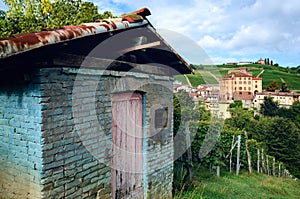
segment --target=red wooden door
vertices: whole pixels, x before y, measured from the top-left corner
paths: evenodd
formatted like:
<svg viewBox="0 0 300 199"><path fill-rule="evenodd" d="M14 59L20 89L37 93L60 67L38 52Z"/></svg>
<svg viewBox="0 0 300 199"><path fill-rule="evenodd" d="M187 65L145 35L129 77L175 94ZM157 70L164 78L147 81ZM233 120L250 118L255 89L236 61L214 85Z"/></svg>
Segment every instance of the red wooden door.
<svg viewBox="0 0 300 199"><path fill-rule="evenodd" d="M143 161L142 157L143 116L142 95L138 93L122 93L113 95L112 112L112 116L113 120L112 125L112 141L113 145L112 150L112 199L129 198L143 198L142 175L142 165Z"/></svg>

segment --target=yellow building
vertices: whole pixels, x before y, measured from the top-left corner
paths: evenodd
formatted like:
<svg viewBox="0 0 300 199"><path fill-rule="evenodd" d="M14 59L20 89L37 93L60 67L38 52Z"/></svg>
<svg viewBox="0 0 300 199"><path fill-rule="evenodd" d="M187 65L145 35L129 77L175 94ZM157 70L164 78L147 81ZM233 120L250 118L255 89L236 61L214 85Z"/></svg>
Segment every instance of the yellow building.
<svg viewBox="0 0 300 199"><path fill-rule="evenodd" d="M263 91L264 92L260 92L256 93L256 95L253 101L254 107L257 108L258 112L261 108L261 104L265 103L264 102L264 98L266 97L270 97L273 98L273 101L278 102L279 107L289 108L295 101L299 101L300 95L300 94L299 94L292 92L283 92L277 91L273 92Z"/></svg>
<svg viewBox="0 0 300 199"><path fill-rule="evenodd" d="M221 79L220 82L220 86L221 88L220 92L220 96L222 100L253 100L254 98L254 94L258 92L262 92L262 78L255 78L251 72L248 72L248 68L244 67L239 69L239 71L230 71L230 72L226 77Z"/></svg>

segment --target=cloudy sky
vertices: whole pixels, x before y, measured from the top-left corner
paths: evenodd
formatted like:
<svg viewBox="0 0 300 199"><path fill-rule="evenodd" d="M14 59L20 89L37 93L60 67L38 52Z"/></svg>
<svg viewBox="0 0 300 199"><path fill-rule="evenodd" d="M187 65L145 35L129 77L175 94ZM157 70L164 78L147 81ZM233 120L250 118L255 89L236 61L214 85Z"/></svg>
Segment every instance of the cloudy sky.
<svg viewBox="0 0 300 199"><path fill-rule="evenodd" d="M300 65L300 4L299 0L289 0L285 1L277 0L171 0L92 0L99 8L100 12L107 10L111 11L116 15L127 13L145 7L149 8L152 14L148 18L155 28L159 30L163 36L188 62L197 64L205 62L209 59L216 64L229 62L248 61L256 61L260 58L269 58L280 65L292 67Z"/></svg>

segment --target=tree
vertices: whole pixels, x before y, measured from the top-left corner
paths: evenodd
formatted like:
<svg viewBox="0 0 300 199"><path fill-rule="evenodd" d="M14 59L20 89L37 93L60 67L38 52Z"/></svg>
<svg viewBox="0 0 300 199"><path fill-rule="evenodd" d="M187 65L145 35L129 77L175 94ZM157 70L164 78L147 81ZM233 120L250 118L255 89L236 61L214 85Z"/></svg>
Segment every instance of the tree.
<svg viewBox="0 0 300 199"><path fill-rule="evenodd" d="M261 104L261 113L266 116L276 116L278 113L279 106L278 103L273 101L273 98L269 97L264 97L264 102L265 103Z"/></svg>
<svg viewBox="0 0 300 199"><path fill-rule="evenodd" d="M234 103L231 103L229 106L229 108L242 107L243 104L241 100L234 100Z"/></svg>
<svg viewBox="0 0 300 199"><path fill-rule="evenodd" d="M5 19L6 15L6 12L4 10L0 10L0 19Z"/></svg>
<svg viewBox="0 0 300 199"><path fill-rule="evenodd" d="M228 129L237 130L247 130L247 131L251 129L255 122L253 115L253 112L248 110L245 110L241 107L235 107L235 108L230 110L231 114L231 118L230 118L225 121L225 125Z"/></svg>
<svg viewBox="0 0 300 199"><path fill-rule="evenodd" d="M263 140L259 140L265 142L269 155L276 157L276 159L285 163L287 167L294 176L300 177L300 149L299 143L300 141L300 130L296 127L294 123L287 119L280 117L275 117L273 118L268 118L268 120L271 120L271 125L269 125L268 132Z"/></svg>
<svg viewBox="0 0 300 199"><path fill-rule="evenodd" d="M278 89L278 87L277 80L276 82L275 80L271 82L267 85L266 90L269 91L273 92Z"/></svg>
<svg viewBox="0 0 300 199"><path fill-rule="evenodd" d="M289 110L290 110L290 114L289 115L291 119L294 123L294 124L298 126L299 129L300 127L300 103L299 101L295 101L297 102L294 102L292 106L291 106Z"/></svg>
<svg viewBox="0 0 300 199"><path fill-rule="evenodd" d="M288 86L286 82L282 82L281 85L281 90L279 91L284 92L289 92Z"/></svg>
<svg viewBox="0 0 300 199"><path fill-rule="evenodd" d="M90 2L85 2L81 0L69 0L61 1L57 0L53 1L49 0L4 0L4 3L7 5L8 9L7 13L0 12L0 37L8 37L14 34L33 32L39 31L44 28L58 28L65 25L77 25L86 22L93 22L98 19L113 17L112 13L107 11L99 15L97 6Z"/></svg>

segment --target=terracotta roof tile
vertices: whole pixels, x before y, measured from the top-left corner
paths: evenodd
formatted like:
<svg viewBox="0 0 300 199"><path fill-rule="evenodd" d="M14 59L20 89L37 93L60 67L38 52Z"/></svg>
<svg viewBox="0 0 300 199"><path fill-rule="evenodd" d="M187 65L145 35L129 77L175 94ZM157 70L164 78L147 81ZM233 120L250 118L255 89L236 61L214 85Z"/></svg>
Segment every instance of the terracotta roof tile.
<svg viewBox="0 0 300 199"><path fill-rule="evenodd" d="M147 7L126 15L124 15L120 18L106 19L96 22L90 23L86 23L76 26L63 26L59 29L51 30L45 30L38 32L25 34L15 35L11 38L3 40L0 40L0 58L3 58L26 51L41 47L46 45L58 43L78 38L96 34L105 32L109 32L117 30L140 26L144 25L149 23L145 17L151 14Z"/></svg>

